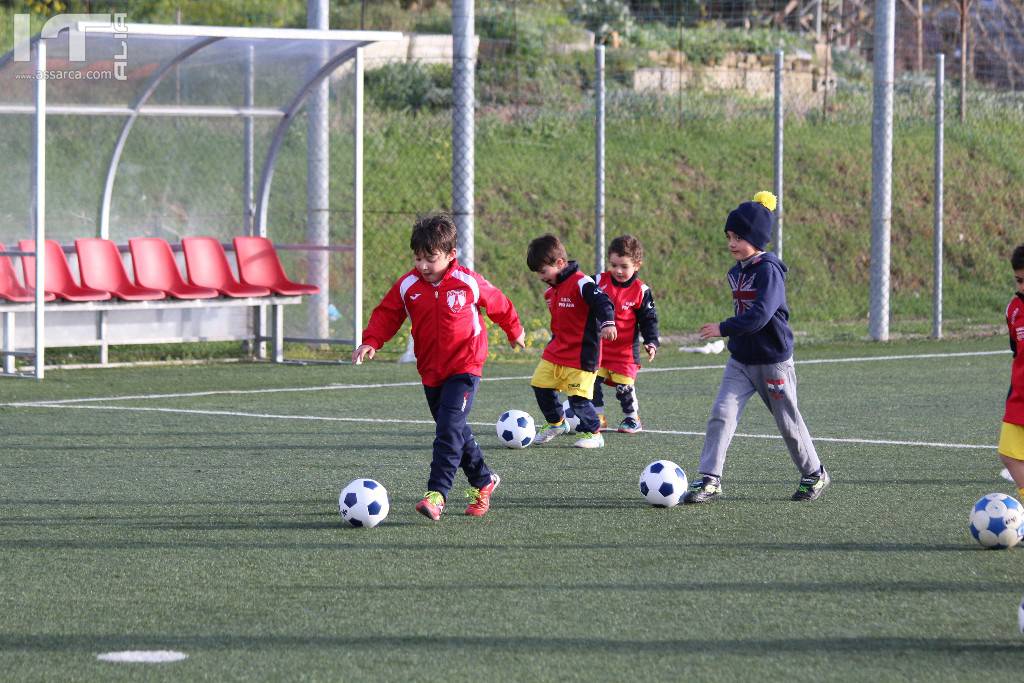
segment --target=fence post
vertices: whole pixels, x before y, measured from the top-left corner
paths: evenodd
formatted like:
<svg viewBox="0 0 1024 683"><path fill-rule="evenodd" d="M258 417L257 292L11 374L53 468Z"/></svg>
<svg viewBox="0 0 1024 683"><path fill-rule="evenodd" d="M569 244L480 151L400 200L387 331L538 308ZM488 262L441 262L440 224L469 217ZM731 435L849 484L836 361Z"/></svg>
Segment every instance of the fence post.
<svg viewBox="0 0 1024 683"><path fill-rule="evenodd" d="M776 254L781 260L783 257L783 178L784 124L784 94L783 87L784 53L783 49L778 49L775 54L775 73L774 132L774 190L777 200L775 216L776 221L774 245Z"/></svg>
<svg viewBox="0 0 1024 683"><path fill-rule="evenodd" d="M939 52L936 56L935 96L935 151L934 184L934 240L933 245L934 267L933 302L933 323L932 336L936 339L942 339L942 290L943 268L943 217L944 167L944 54Z"/></svg>
<svg viewBox="0 0 1024 683"><path fill-rule="evenodd" d="M600 273L604 271L605 225L605 45L596 45L595 50L595 129L596 133L595 138L595 273Z"/></svg>
<svg viewBox="0 0 1024 683"><path fill-rule="evenodd" d="M887 341L889 337L889 318L892 174L894 49L895 17L895 0L876 0L875 13L873 105L872 130L872 204L871 271L869 319L869 334L876 341Z"/></svg>

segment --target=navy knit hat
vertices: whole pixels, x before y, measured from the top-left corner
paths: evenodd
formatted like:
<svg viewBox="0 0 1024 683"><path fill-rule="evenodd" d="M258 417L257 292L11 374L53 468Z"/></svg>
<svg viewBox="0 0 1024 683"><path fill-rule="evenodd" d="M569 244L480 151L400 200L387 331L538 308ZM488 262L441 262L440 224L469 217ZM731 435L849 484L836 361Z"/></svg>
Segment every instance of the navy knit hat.
<svg viewBox="0 0 1024 683"><path fill-rule="evenodd" d="M776 196L764 190L756 194L752 201L742 203L729 214L725 226L725 231L731 231L760 250L764 248L771 239L773 223L772 214L776 206Z"/></svg>

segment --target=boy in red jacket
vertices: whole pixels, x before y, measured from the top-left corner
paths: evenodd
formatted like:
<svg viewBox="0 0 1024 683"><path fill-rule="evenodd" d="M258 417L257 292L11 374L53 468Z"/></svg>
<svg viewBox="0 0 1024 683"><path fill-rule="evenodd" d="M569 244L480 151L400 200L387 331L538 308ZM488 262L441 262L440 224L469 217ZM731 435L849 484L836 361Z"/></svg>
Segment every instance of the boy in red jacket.
<svg viewBox="0 0 1024 683"><path fill-rule="evenodd" d="M457 229L452 218L445 213L421 218L414 226L410 242L416 266L397 280L372 313L363 335L363 344L353 351L352 360L355 365L373 356L400 328L406 317L411 320L414 349L428 404L436 425L433 453L426 493L416 506L417 511L434 521L440 520L457 470L461 466L471 486L465 515L482 516L487 512L491 495L500 483L500 477L489 469L468 423L468 417L479 383L488 348L487 333L479 308L485 308L487 316L504 330L512 347L524 348L524 332L515 308L505 295L480 275L458 264L456 260Z"/></svg>
<svg viewBox="0 0 1024 683"><path fill-rule="evenodd" d="M597 369L600 365L602 340L614 341L617 336L614 311L611 301L590 277L579 271L578 262L568 260L565 248L556 236L548 234L533 240L528 247L527 265L549 288L543 293L550 312L552 338L547 345L531 381L539 406L548 424L536 437L535 443L542 444L569 431L558 397L558 391L566 392L570 405L580 420L577 430L579 438L573 445L582 448L599 448L605 446L592 400Z"/></svg>
<svg viewBox="0 0 1024 683"><path fill-rule="evenodd" d="M1010 387L1005 404L1005 408L998 445L1000 457L1018 488L1018 494L1024 501L1024 354L1019 346L1024 339L1024 244L1014 248L1010 261L1016 284L1016 292L1006 308L1006 320L1009 336L1009 343L1013 356Z"/></svg>
<svg viewBox="0 0 1024 683"><path fill-rule="evenodd" d="M608 249L608 270L595 276L595 283L607 293L613 304L618 335L614 342L605 342L602 346L602 359L594 389L593 402L602 426L606 426L602 388L602 382L612 386L625 416L617 428L619 432L632 434L641 431L635 382L640 366L641 336L648 361L653 361L659 344L658 318L652 294L649 287L637 276L643 261L643 250L639 240L629 234L613 239Z"/></svg>

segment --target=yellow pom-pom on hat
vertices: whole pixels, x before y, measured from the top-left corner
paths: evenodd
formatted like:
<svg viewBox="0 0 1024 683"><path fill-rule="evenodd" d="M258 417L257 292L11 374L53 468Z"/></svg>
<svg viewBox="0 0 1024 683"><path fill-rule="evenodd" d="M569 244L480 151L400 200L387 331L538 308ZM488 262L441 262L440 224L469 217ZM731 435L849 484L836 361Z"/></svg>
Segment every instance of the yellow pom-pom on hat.
<svg viewBox="0 0 1024 683"><path fill-rule="evenodd" d="M777 204L777 197L772 192L766 191L759 191L754 196L752 201L759 203L766 207L770 211L775 211Z"/></svg>

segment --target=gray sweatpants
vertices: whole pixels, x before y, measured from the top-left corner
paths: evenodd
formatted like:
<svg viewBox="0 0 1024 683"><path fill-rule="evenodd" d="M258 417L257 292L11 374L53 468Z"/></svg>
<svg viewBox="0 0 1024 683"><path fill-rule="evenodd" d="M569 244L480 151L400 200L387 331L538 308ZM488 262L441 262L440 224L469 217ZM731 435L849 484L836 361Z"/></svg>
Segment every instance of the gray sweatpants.
<svg viewBox="0 0 1024 683"><path fill-rule="evenodd" d="M809 433L797 406L796 379L792 358L777 364L748 365L731 358L726 363L721 385L709 418L699 465L700 473L721 476L728 449L747 401L756 392L771 412L793 460L803 477L819 471L821 465Z"/></svg>

